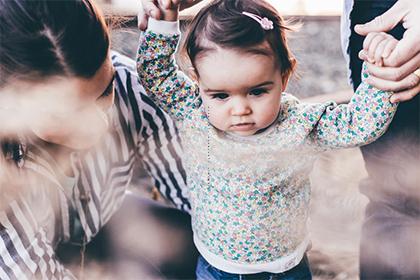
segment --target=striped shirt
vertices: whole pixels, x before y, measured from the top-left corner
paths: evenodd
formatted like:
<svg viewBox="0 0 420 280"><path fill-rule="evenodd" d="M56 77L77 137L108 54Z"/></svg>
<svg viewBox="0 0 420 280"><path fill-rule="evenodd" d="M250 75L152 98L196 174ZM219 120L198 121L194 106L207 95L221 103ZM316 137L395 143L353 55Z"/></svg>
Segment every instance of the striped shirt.
<svg viewBox="0 0 420 280"><path fill-rule="evenodd" d="M73 275L60 264L55 255L54 248L59 242L66 241L82 242L91 240L119 207L133 175L135 162L140 162L152 177L155 184L162 194L182 210L189 211L190 207L187 197L185 173L180 159L181 147L175 126L169 116L160 109L146 96L135 71L135 62L117 53L112 53L112 59L116 72L115 89L116 93L114 106L109 110L110 129L95 147L87 151L75 151L71 153L70 159L74 177L68 177L59 169L53 157L32 137L22 138L23 144L26 148L26 157L18 172L25 183L24 192L8 200L6 204L0 206L0 279L74 279Z"/></svg>

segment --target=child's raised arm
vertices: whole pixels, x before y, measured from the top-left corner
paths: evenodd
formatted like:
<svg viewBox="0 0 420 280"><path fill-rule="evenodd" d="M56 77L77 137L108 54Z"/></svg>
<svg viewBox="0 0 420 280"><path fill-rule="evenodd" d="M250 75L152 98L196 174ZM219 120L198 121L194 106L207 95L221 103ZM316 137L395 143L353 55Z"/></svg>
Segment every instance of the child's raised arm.
<svg viewBox="0 0 420 280"><path fill-rule="evenodd" d="M182 72L178 68L175 61L174 56L180 35L178 21L158 21L150 18L147 30L141 34L137 60L137 68L140 79L148 94L157 104L179 121L186 117L195 108L199 106L198 102L198 87ZM172 12L169 17L173 19L174 15Z"/></svg>

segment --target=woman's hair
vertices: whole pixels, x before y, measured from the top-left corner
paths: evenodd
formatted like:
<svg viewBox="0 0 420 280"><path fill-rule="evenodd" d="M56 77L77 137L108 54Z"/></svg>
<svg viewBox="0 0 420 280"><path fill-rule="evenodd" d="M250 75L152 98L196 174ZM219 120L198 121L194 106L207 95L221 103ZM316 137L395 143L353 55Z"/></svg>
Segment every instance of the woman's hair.
<svg viewBox="0 0 420 280"><path fill-rule="evenodd" d="M91 0L36 0L32 1L26 0L0 0L0 88L6 85L10 79L17 80L33 80L55 75L72 76L87 78L92 77L104 62L108 53L109 43L109 36L107 27L103 17Z"/></svg>
<svg viewBox="0 0 420 280"><path fill-rule="evenodd" d="M286 24L282 17L278 13L270 4L263 0L214 0L200 11L194 18L187 29L181 48L181 59L184 59L183 64L192 66L196 75L198 75L195 65L197 57L210 49L212 44L216 45L223 48L234 49L245 52L249 49L265 42L269 44L281 73L284 82L288 80L295 68L296 62L287 44L286 32L291 30ZM258 22L250 17L241 13L243 12L252 13L262 18L266 17L273 22L273 29L269 30L264 30Z"/></svg>
<svg viewBox="0 0 420 280"><path fill-rule="evenodd" d="M38 81L48 77L57 76L91 78L106 60L110 43L108 28L102 15L96 7L92 0L0 0L0 89L16 81ZM17 161L22 154L17 142L0 139L1 152ZM8 104L0 104L4 106Z"/></svg>

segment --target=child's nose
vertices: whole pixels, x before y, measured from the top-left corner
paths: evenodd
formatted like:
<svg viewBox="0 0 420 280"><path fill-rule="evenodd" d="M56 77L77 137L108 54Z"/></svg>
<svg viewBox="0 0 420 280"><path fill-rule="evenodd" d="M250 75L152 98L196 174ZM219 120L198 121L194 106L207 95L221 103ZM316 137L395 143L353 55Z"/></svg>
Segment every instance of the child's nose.
<svg viewBox="0 0 420 280"><path fill-rule="evenodd" d="M247 115L251 113L251 109L248 103L249 102L247 102L243 100L235 100L232 105L232 109L231 111L233 116L238 116Z"/></svg>

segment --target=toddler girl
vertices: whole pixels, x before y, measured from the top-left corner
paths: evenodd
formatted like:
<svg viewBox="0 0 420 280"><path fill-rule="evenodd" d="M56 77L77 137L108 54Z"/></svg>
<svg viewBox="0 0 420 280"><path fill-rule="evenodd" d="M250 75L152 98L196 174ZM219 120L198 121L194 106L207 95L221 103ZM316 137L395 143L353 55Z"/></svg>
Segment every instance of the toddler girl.
<svg viewBox="0 0 420 280"><path fill-rule="evenodd" d="M274 8L264 1L246 0L216 0L201 10L190 25L181 49L190 60L192 80L178 70L173 56L179 40L179 33L176 22L150 20L148 28L141 36L138 57L138 73L152 99L177 120L185 152L185 164L190 192L194 241L201 255L197 269L198 279L241 279L254 276L264 279L306 279L311 278L305 255L309 242L306 226L310 197L309 173L319 152L329 149L360 146L373 141L384 133L397 107L389 102L390 93L377 90L363 82L347 106L331 102L320 104L304 104L284 91L296 64L286 40L287 26ZM176 6L163 11L166 19L176 19L177 10ZM378 40L394 40L389 37L378 34Z"/></svg>

